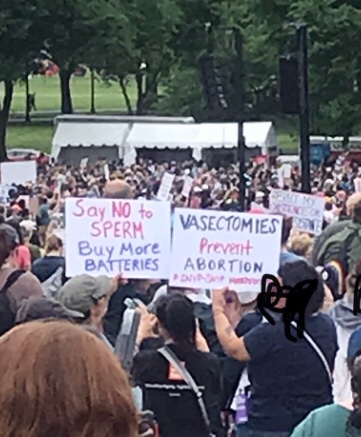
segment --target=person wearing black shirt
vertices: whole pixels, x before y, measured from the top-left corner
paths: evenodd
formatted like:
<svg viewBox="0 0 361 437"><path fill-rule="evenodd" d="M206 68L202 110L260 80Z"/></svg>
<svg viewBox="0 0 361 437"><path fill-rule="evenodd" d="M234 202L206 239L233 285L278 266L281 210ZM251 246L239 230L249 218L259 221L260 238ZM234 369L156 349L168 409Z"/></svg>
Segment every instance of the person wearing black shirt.
<svg viewBox="0 0 361 437"><path fill-rule="evenodd" d="M304 261L291 262L280 267L279 275L284 285L292 288L302 281L318 279L317 288L313 293L307 305L305 313L305 331L322 353L323 359L305 337L294 342L285 337L285 327L281 317L274 316L274 326L265 320L239 339L236 335L224 313L226 290L213 291L213 310L218 338L228 354L239 361L248 362L248 372L251 388L249 403L248 422L238 426L236 437L288 437L294 428L313 410L332 402L332 393L330 375L333 371L337 347L336 329L330 317L320 312L324 297L323 284L315 269ZM285 299L280 299L276 305L284 305ZM292 335L296 337L296 329L291 328Z"/></svg>
<svg viewBox="0 0 361 437"><path fill-rule="evenodd" d="M209 437L209 431L203 419L195 394L172 365L156 350L142 350L135 356L132 373L135 383L143 388L143 409L154 411L159 427L161 437ZM170 350L175 354L191 375L202 393L213 432L218 436L225 436L221 423L220 414L221 381L220 368L217 357L211 353L198 351L196 344L196 321L194 314L193 303L183 294L161 296L157 302L155 312L158 319L160 332Z"/></svg>

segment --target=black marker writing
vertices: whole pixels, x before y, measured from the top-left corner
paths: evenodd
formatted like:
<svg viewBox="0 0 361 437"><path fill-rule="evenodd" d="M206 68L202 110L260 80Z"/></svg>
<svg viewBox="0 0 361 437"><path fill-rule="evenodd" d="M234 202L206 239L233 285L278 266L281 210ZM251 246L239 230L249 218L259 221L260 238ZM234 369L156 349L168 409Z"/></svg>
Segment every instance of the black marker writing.
<svg viewBox="0 0 361 437"><path fill-rule="evenodd" d="M261 291L257 299L258 307L261 313L271 325L275 325L275 320L267 311L267 309L277 313L281 313L285 329L285 337L289 340L295 343L298 339L291 334L291 325L294 320L297 325L297 338L302 340L305 326L305 316L306 308L313 294L317 290L318 283L317 279L302 281L293 287L287 286L281 286L276 277L272 275L265 274L262 278L261 285ZM281 298L285 300L284 304L280 305ZM296 314L298 316L295 321Z"/></svg>

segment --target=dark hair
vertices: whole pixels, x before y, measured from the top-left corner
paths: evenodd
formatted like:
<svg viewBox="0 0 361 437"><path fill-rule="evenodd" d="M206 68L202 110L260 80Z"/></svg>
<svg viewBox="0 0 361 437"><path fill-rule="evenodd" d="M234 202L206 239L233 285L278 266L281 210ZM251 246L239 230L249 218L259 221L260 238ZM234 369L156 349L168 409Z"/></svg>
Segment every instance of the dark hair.
<svg viewBox="0 0 361 437"><path fill-rule="evenodd" d="M168 332L174 341L176 343L185 347L194 346L195 342L196 326L196 322L194 314L194 307L192 301L185 296L178 293L179 294L167 295L160 297L156 305L155 313L160 323Z"/></svg>
<svg viewBox="0 0 361 437"><path fill-rule="evenodd" d="M19 241L19 245L24 245L24 241L23 234L22 234L19 221L15 219L7 221L7 224L14 228L18 236Z"/></svg>
<svg viewBox="0 0 361 437"><path fill-rule="evenodd" d="M282 245L286 244L289 238L293 225L293 218L291 217L287 217L283 216L282 226L281 241L281 245Z"/></svg>
<svg viewBox="0 0 361 437"><path fill-rule="evenodd" d="M294 287L301 282L308 280L317 280L317 289L314 291L306 308L305 315L306 318L311 316L320 310L323 304L325 294L323 281L314 267L307 263L306 261L301 260L282 265L279 269L278 273L282 280L284 286Z"/></svg>
<svg viewBox="0 0 361 437"><path fill-rule="evenodd" d="M0 268L4 264L11 254L11 253L15 248L15 247L9 235L4 231L0 231Z"/></svg>
<svg viewBox="0 0 361 437"><path fill-rule="evenodd" d="M352 392L354 396L354 410L350 413L349 418L347 424L347 435L350 436L354 435L352 431L356 428L357 430L361 430L361 360L359 356L355 361L352 367L351 372L351 386Z"/></svg>

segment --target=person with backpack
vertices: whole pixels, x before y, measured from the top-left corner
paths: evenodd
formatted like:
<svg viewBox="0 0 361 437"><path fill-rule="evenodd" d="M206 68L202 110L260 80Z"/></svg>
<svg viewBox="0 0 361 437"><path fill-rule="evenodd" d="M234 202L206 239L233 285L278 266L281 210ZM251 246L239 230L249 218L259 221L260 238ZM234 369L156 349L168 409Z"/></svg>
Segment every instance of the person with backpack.
<svg viewBox="0 0 361 437"><path fill-rule="evenodd" d="M32 267L32 273L38 278L41 283L45 294L49 297L58 298L57 294L63 284L64 285L67 279L65 276L65 259L63 255L63 241L57 236L53 234L47 237L45 248L45 256L35 261Z"/></svg>
<svg viewBox="0 0 361 437"><path fill-rule="evenodd" d="M324 265L332 263L337 263L342 269L344 279L356 264L357 260L361 259L361 196L358 196L357 200L353 205L351 213L351 220L342 230L328 238L319 249L317 259L317 265Z"/></svg>
<svg viewBox="0 0 361 437"><path fill-rule="evenodd" d="M325 244L329 239L343 230L353 221L350 218L355 205L360 201L361 197L361 193L355 193L350 196L345 205L345 216L343 219L339 218L339 221L326 226L321 234L315 238L312 254L312 262L314 266L322 265L319 259L321 251Z"/></svg>
<svg viewBox="0 0 361 437"><path fill-rule="evenodd" d="M18 269L17 258L17 249L19 245L19 237L15 229L6 223L0 224L0 336L10 330L15 324L15 320L17 312L24 300L32 296L43 296L43 291L39 281L31 272Z"/></svg>

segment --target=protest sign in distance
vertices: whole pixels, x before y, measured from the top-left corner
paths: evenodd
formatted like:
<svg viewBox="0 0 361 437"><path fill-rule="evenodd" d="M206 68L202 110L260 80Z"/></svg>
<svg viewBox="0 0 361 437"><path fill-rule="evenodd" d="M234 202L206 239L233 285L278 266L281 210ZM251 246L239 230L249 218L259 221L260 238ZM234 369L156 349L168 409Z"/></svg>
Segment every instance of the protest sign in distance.
<svg viewBox="0 0 361 437"><path fill-rule="evenodd" d="M37 165L36 161L32 160L30 161L4 162L0 164L1 180L1 184L5 185L7 184L12 185L10 184L24 185L30 182L35 183L37 178Z"/></svg>
<svg viewBox="0 0 361 437"><path fill-rule="evenodd" d="M86 198L82 199L68 198L66 202L66 274L70 277L80 274L85 273L95 276L103 274L113 276L122 273L125 278L167 279L169 275L170 241L170 204L166 202L129 200L95 199Z"/></svg>
<svg viewBox="0 0 361 437"><path fill-rule="evenodd" d="M174 174L166 173L164 173L157 195L157 199L162 201L166 201L170 200L170 195L175 176Z"/></svg>
<svg viewBox="0 0 361 437"><path fill-rule="evenodd" d="M321 197L300 193L275 189L272 189L270 196L270 211L284 214L284 215L293 217L293 222L294 228L302 231L311 233L318 236L322 231L324 207L324 201Z"/></svg>
<svg viewBox="0 0 361 437"><path fill-rule="evenodd" d="M171 261L170 285L191 288L214 288L227 286L236 291L259 291L262 277L265 273L276 274L279 266L282 218L277 216L188 209L175 209L174 222Z"/></svg>

